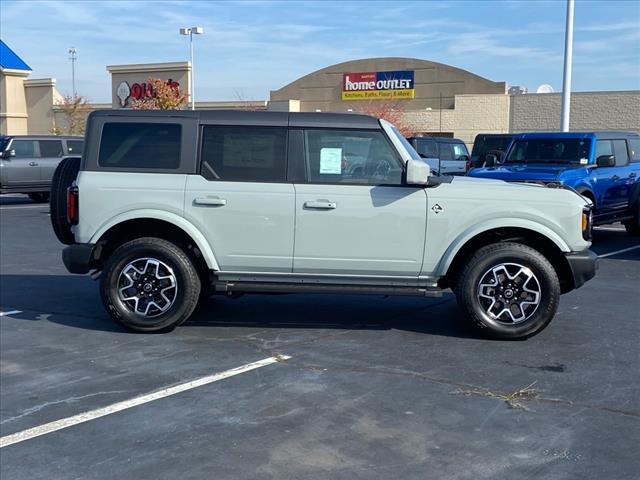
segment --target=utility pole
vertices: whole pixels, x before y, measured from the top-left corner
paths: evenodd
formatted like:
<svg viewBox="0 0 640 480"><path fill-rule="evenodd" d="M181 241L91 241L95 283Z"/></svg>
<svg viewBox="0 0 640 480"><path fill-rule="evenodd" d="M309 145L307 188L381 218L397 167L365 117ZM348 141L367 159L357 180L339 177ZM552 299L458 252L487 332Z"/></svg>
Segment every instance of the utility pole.
<svg viewBox="0 0 640 480"><path fill-rule="evenodd" d="M561 122L561 132L569 132L570 116L571 82L572 72L573 29L574 17L574 0L567 0L566 22L565 39L564 65L562 99Z"/></svg>
<svg viewBox="0 0 640 480"><path fill-rule="evenodd" d="M69 59L71 60L72 70L72 94L74 99L74 101L77 96L76 86L75 79L75 64L77 57L77 52L75 47L70 47L68 50L69 55L70 55Z"/></svg>

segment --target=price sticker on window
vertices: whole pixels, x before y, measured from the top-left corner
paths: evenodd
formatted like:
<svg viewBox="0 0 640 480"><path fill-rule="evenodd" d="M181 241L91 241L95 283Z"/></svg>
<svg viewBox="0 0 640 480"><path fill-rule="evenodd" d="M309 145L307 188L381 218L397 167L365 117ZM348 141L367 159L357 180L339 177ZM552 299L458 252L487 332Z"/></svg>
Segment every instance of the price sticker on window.
<svg viewBox="0 0 640 480"><path fill-rule="evenodd" d="M320 153L320 163L319 174L341 174L342 148L321 148Z"/></svg>

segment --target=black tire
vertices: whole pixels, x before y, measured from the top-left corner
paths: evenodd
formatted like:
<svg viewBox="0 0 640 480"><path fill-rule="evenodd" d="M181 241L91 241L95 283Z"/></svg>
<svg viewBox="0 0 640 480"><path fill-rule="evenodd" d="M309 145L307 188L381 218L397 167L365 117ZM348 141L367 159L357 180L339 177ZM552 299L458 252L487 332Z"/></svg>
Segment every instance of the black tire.
<svg viewBox="0 0 640 480"><path fill-rule="evenodd" d="M184 251L171 242L162 239L150 237L143 237L128 242L120 246L108 259L100 279L100 290L102 301L106 309L113 319L130 330L141 332L151 332L170 331L183 322L192 314L199 300L201 288L200 277L192 261ZM122 287L123 271L129 264L137 259L146 259L148 258L158 260L171 269L174 276L176 288L175 292L169 291L167 295L173 299L173 303L168 306L167 310L154 316L145 316L135 313L131 305L122 300L118 291ZM145 306L144 298L140 310ZM125 289L124 294L129 295L129 291ZM147 281L144 277L140 282Z"/></svg>
<svg viewBox="0 0 640 480"><path fill-rule="evenodd" d="M28 197L33 201L36 203L45 203L49 201L50 196L48 192L31 192L33 193L28 193Z"/></svg>
<svg viewBox="0 0 640 480"><path fill-rule="evenodd" d="M508 339L523 339L539 333L547 326L556 313L559 301L560 287L558 277L552 265L540 252L528 246L519 243L505 242L488 245L480 249L467 261L459 276L455 291L460 305L474 325L484 334L493 338ZM536 281L539 288L539 302L535 308L528 304L524 308L532 310L526 312L518 307L515 311L520 312L525 319L517 323L513 321L513 314L499 313L498 319L488 313L486 304L492 300L479 299L480 282L490 274L491 269L502 264L516 265L528 268L536 278L531 285L527 281L519 284L514 280L515 289L510 286L512 281L503 275L505 283L496 285L497 288L485 287L484 294L495 291L497 296L499 288L505 288L503 297L496 299L497 311L508 305L503 303L507 297L513 303L509 308L518 303L517 295L530 295L523 291L523 286L535 290ZM512 272L519 267L508 266Z"/></svg>
<svg viewBox="0 0 640 480"><path fill-rule="evenodd" d="M627 233L633 236L640 236L640 201L637 201L633 219L626 221L624 224Z"/></svg>
<svg viewBox="0 0 640 480"><path fill-rule="evenodd" d="M69 157L61 160L56 169L52 179L50 209L50 217L52 226L55 234L59 241L64 244L69 245L75 242L73 233L67 219L67 189L73 182L76 178L80 168L80 157Z"/></svg>

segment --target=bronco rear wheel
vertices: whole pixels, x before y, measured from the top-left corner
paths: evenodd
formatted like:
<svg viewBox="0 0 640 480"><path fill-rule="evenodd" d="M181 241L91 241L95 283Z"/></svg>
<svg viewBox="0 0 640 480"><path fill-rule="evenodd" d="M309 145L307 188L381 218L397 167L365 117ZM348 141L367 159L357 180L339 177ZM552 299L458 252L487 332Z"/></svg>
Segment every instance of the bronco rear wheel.
<svg viewBox="0 0 640 480"><path fill-rule="evenodd" d="M486 246L479 250L467 262L459 277L455 290L459 303L474 325L484 333L495 338L510 339L522 339L537 334L547 326L557 311L560 292L560 284L554 268L540 252L528 246L519 243L505 242Z"/></svg>
<svg viewBox="0 0 640 480"><path fill-rule="evenodd" d="M143 332L168 331L185 321L192 313L199 299L201 284L197 270L185 252L173 243L159 238L147 237L129 241L118 248L108 259L101 277L100 290L103 304L113 319L131 330Z"/></svg>

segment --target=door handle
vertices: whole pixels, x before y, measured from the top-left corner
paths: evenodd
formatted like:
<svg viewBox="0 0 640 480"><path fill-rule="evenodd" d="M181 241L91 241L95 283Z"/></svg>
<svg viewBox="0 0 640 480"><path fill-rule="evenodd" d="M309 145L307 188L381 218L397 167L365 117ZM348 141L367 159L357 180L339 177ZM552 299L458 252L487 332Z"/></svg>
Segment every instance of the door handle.
<svg viewBox="0 0 640 480"><path fill-rule="evenodd" d="M337 208L337 203L324 200L318 200L316 201L306 201L304 204L304 208L308 209L329 210Z"/></svg>
<svg viewBox="0 0 640 480"><path fill-rule="evenodd" d="M610 178L615 181L619 179L620 177L618 175L614 175Z"/></svg>
<svg viewBox="0 0 640 480"><path fill-rule="evenodd" d="M38 166L38 163L34 161L30 161L32 162L29 162L29 166Z"/></svg>
<svg viewBox="0 0 640 480"><path fill-rule="evenodd" d="M224 199L217 197L199 197L194 199L194 204L198 205L209 206L224 206L228 202Z"/></svg>

